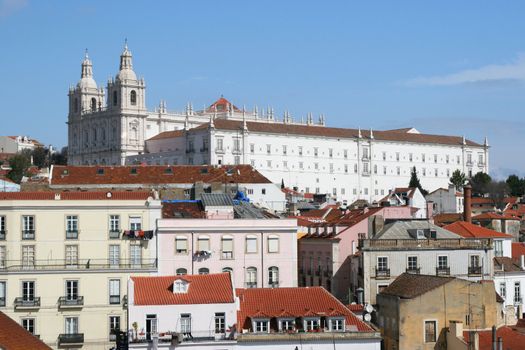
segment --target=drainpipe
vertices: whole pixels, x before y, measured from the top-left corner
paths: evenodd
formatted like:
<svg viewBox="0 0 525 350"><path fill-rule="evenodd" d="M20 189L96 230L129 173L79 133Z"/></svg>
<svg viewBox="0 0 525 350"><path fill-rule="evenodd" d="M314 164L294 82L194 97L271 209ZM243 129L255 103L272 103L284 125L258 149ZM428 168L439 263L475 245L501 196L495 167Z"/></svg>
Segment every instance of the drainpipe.
<svg viewBox="0 0 525 350"><path fill-rule="evenodd" d="M264 246L263 233L261 230L261 285L264 289L264 250Z"/></svg>
<svg viewBox="0 0 525 350"><path fill-rule="evenodd" d="M192 258L191 273L193 276L194 272L194 233L192 230L191 235L191 260Z"/></svg>
<svg viewBox="0 0 525 350"><path fill-rule="evenodd" d="M497 350L497 337L496 328L495 324L492 328L492 350Z"/></svg>
<svg viewBox="0 0 525 350"><path fill-rule="evenodd" d="M498 337L498 350L503 350L503 344L502 337Z"/></svg>

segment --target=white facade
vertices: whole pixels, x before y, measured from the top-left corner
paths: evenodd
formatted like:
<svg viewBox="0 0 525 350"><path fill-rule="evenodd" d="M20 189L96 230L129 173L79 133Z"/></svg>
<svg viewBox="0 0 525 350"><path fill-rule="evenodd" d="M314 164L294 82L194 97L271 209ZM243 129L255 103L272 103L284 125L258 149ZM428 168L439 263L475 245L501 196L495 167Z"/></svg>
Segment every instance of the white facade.
<svg viewBox="0 0 525 350"><path fill-rule="evenodd" d="M426 199L433 202L434 214L453 213L462 213L464 210L463 200L464 202L463 194L456 191L455 187L452 185L447 188L440 188L427 195Z"/></svg>
<svg viewBox="0 0 525 350"><path fill-rule="evenodd" d="M31 139L26 136L0 136L0 153L10 153L14 154L26 149L32 150L36 147L41 146L41 145L38 141Z"/></svg>

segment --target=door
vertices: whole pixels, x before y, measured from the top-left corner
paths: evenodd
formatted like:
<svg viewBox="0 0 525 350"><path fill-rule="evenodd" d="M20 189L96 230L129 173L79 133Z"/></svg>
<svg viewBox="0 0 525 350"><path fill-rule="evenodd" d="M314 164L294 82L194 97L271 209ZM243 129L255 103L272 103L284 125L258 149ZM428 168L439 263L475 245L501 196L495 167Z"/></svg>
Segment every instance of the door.
<svg viewBox="0 0 525 350"><path fill-rule="evenodd" d="M119 262L120 256L120 246L118 245L110 245L109 248L109 263L110 267L119 267L120 261Z"/></svg>
<svg viewBox="0 0 525 350"><path fill-rule="evenodd" d="M78 318L76 317L66 317L65 322L65 333L68 334L78 334Z"/></svg>
<svg viewBox="0 0 525 350"><path fill-rule="evenodd" d="M154 314L151 315L146 315L146 337L147 341L152 339L151 335L157 333L157 316Z"/></svg>

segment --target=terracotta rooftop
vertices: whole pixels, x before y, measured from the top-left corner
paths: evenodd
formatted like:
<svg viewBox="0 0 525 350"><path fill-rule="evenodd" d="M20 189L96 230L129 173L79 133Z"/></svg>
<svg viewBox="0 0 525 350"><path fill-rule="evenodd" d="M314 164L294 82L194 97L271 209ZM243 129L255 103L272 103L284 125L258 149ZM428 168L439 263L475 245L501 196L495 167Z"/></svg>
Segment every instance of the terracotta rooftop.
<svg viewBox="0 0 525 350"><path fill-rule="evenodd" d="M188 202L162 203L162 218L205 218L206 216L201 204L199 201L191 201L193 202Z"/></svg>
<svg viewBox="0 0 525 350"><path fill-rule="evenodd" d="M521 259L521 255L525 255L525 242L513 242L512 245L512 258L515 260L517 260Z"/></svg>
<svg viewBox="0 0 525 350"><path fill-rule="evenodd" d="M496 257L495 256L494 261L495 272L501 271L510 272L519 272L523 271L520 266L519 260L517 261L516 261L509 257Z"/></svg>
<svg viewBox="0 0 525 350"><path fill-rule="evenodd" d="M221 96L218 100L211 104L206 110L206 112L215 112L215 111L219 112L223 112L228 111L231 105L233 108L234 112L242 112L242 111L225 98Z"/></svg>
<svg viewBox="0 0 525 350"><path fill-rule="evenodd" d="M26 330L15 321L2 312L0 312L0 348L7 350L50 350L51 348Z"/></svg>
<svg viewBox="0 0 525 350"><path fill-rule="evenodd" d="M446 277L426 275L422 275L403 273L398 277L387 287L379 294L395 296L405 299L411 299L417 297L454 280L454 277Z"/></svg>
<svg viewBox="0 0 525 350"><path fill-rule="evenodd" d="M439 226L443 226L454 222L463 220L463 214L461 213L441 213L443 214L438 214L433 217L434 221L435 224Z"/></svg>
<svg viewBox="0 0 525 350"><path fill-rule="evenodd" d="M134 305L166 305L189 304L209 304L234 303L234 292L231 280L230 273L225 273L198 275L168 276L136 277L131 278L134 283ZM173 293L173 285L175 281L181 279L188 282L188 289L186 293Z"/></svg>
<svg viewBox="0 0 525 350"><path fill-rule="evenodd" d="M362 321L356 316L343 304L322 287L296 287L294 288L266 288L238 289L237 294L240 300L240 311L238 311L238 321L239 329L250 329L251 325L250 318L255 317L260 313L267 315L272 318L277 317L284 313L297 317L314 316L323 316L336 315L345 317L347 326L355 326L357 331L366 332L373 332L372 328Z"/></svg>
<svg viewBox="0 0 525 350"><path fill-rule="evenodd" d="M139 184L143 185L174 184L191 184L201 181L205 183L217 182L238 183L271 183L271 181L249 165L215 166L206 165L198 166L187 166L183 165L173 166L151 166L54 166L52 170L51 179L51 186L76 185L128 185Z"/></svg>
<svg viewBox="0 0 525 350"><path fill-rule="evenodd" d="M254 132L315 136L337 138L343 138L358 139L359 129L336 128L316 125L304 125L248 121L247 126L249 131ZM386 141L398 141L418 143L454 145L461 146L463 138L459 136L451 136L411 133L395 131L379 131L373 130L374 139ZM216 129L229 130L237 130L241 129L243 125L243 121L216 118L214 124ZM468 146L482 147L482 145L470 140L465 140ZM209 123L204 123L193 129L201 130L209 128ZM370 131L366 130L361 130L362 137L366 139L370 137Z"/></svg>
<svg viewBox="0 0 525 350"><path fill-rule="evenodd" d="M503 238L512 239L512 235L507 234L488 229L481 226L470 223L463 221L457 221L457 222L444 226L443 228L450 231L455 233L465 238Z"/></svg>
<svg viewBox="0 0 525 350"><path fill-rule="evenodd" d="M152 137L145 141L159 140L164 139L168 139L176 137L183 136L184 134L184 130L171 130L173 131L168 131L162 132Z"/></svg>
<svg viewBox="0 0 525 350"><path fill-rule="evenodd" d="M105 191L95 192L88 192L84 191L74 192L54 192L47 191L43 192L0 192L0 200L56 200L55 195L60 195L60 200L146 200L150 197L154 197L153 193L148 191L125 191L109 192Z"/></svg>
<svg viewBox="0 0 525 350"><path fill-rule="evenodd" d="M519 218L514 216L508 215L503 215L496 213L490 212L486 212L488 213L483 213L472 217L473 222L474 221L493 220L495 219L498 220L520 220Z"/></svg>
<svg viewBox="0 0 525 350"><path fill-rule="evenodd" d="M524 349L525 339L525 334L519 332L508 326L504 326L497 329L496 334L497 338L501 337L503 344L503 349L508 350L520 350ZM479 337L479 350L492 350L492 330L486 330L484 331L478 331ZM466 342L468 342L470 337L469 331L464 331L463 336Z"/></svg>

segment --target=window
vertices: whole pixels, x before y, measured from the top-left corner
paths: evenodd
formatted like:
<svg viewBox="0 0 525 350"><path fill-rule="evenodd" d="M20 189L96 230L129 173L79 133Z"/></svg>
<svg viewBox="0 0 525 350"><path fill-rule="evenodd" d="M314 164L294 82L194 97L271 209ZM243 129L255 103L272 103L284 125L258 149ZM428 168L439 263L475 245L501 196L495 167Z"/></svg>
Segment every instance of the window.
<svg viewBox="0 0 525 350"><path fill-rule="evenodd" d="M345 189L346 188L341 188L341 195L345 195L345 191L346 193Z"/></svg>
<svg viewBox="0 0 525 350"><path fill-rule="evenodd" d="M109 263L110 267L119 267L120 263L120 246L118 245L110 245L109 248Z"/></svg>
<svg viewBox="0 0 525 350"><path fill-rule="evenodd" d="M178 254L187 254L188 252L187 242L187 238L185 237L176 237L175 242L175 253Z"/></svg>
<svg viewBox="0 0 525 350"><path fill-rule="evenodd" d="M378 173L378 169L377 165L374 165L373 170L374 174L377 174Z"/></svg>
<svg viewBox="0 0 525 350"><path fill-rule="evenodd" d="M448 268L448 256L438 256L438 269L444 269Z"/></svg>
<svg viewBox="0 0 525 350"><path fill-rule="evenodd" d="M446 155L446 163L448 164L450 160L450 156L448 155Z"/></svg>
<svg viewBox="0 0 525 350"><path fill-rule="evenodd" d="M198 273L200 275L205 275L209 274L209 269L207 268L199 268Z"/></svg>
<svg viewBox="0 0 525 350"><path fill-rule="evenodd" d="M496 257L500 257L503 256L503 241L501 240L494 240L495 250L495 255Z"/></svg>
<svg viewBox="0 0 525 350"><path fill-rule="evenodd" d="M411 153L409 153L409 161L412 162L413 160L413 154Z"/></svg>
<svg viewBox="0 0 525 350"><path fill-rule="evenodd" d="M113 342L116 338L116 333L120 331L120 316L109 316L109 328L110 340L113 340Z"/></svg>
<svg viewBox="0 0 525 350"><path fill-rule="evenodd" d="M253 143L251 144L250 145L250 153L253 154L254 154L255 146Z"/></svg>
<svg viewBox="0 0 525 350"><path fill-rule="evenodd" d="M426 176L426 168L422 168L422 175L425 176Z"/></svg>
<svg viewBox="0 0 525 350"><path fill-rule="evenodd" d="M133 244L131 245L130 246L130 266L133 268L140 268L142 264L142 254L141 245L137 244Z"/></svg>
<svg viewBox="0 0 525 350"><path fill-rule="evenodd" d="M0 216L0 233L1 235L5 235L6 229L6 217L4 216Z"/></svg>
<svg viewBox="0 0 525 350"><path fill-rule="evenodd" d="M329 148L329 157L332 158L333 156L333 149L331 148Z"/></svg>
<svg viewBox="0 0 525 350"><path fill-rule="evenodd" d="M506 283L504 282L500 282L499 289L499 293L501 297L505 299L506 297Z"/></svg>
<svg viewBox="0 0 525 350"><path fill-rule="evenodd" d="M519 304L522 303L521 288L520 282L515 282L514 285L514 302L515 304Z"/></svg>
<svg viewBox="0 0 525 350"><path fill-rule="evenodd" d="M299 168L302 169L304 168L304 163L303 162L299 162Z"/></svg>
<svg viewBox="0 0 525 350"><path fill-rule="evenodd" d="M66 217L66 239L74 239L78 238L78 216L74 215L69 215L67 216Z"/></svg>
<svg viewBox="0 0 525 350"><path fill-rule="evenodd" d="M434 172L435 177L439 176L438 175L438 169L436 168L435 167Z"/></svg>
<svg viewBox="0 0 525 350"><path fill-rule="evenodd" d="M266 190L267 189L263 188L261 190L262 195L266 195Z"/></svg>
<svg viewBox="0 0 525 350"><path fill-rule="evenodd" d="M267 160L267 168L271 168L272 166L272 161L271 160Z"/></svg>
<svg viewBox="0 0 525 350"><path fill-rule="evenodd" d="M332 190L332 193L335 197L337 194L337 188L334 187Z"/></svg>
<svg viewBox="0 0 525 350"><path fill-rule="evenodd" d="M480 265L480 259L479 255L471 255L470 258L470 267L479 267Z"/></svg>
<svg viewBox="0 0 525 350"><path fill-rule="evenodd" d="M398 152L396 152L396 161L399 161L400 159L400 153Z"/></svg>
<svg viewBox="0 0 525 350"><path fill-rule="evenodd" d="M67 301L73 301L78 300L79 294L79 287L78 289L79 284L78 280L67 280L65 283L65 296Z"/></svg>
<svg viewBox="0 0 525 350"><path fill-rule="evenodd" d="M249 288L256 288L257 286L257 268L253 267L248 267L246 270L246 287Z"/></svg>
<svg viewBox="0 0 525 350"><path fill-rule="evenodd" d="M386 152L382 152L382 160L385 161L386 161Z"/></svg>
<svg viewBox="0 0 525 350"><path fill-rule="evenodd" d="M180 322L181 328L181 333L184 335L190 335L191 333L191 314L181 314Z"/></svg>
<svg viewBox="0 0 525 350"><path fill-rule="evenodd" d="M268 249L268 253L278 253L279 251L279 237L274 235L270 236L269 236L267 240Z"/></svg>
<svg viewBox="0 0 525 350"><path fill-rule="evenodd" d="M317 157L318 155L318 148L316 147L314 147L314 156Z"/></svg>
<svg viewBox="0 0 525 350"><path fill-rule="evenodd" d="M118 96L117 91L113 91L113 105L116 106L118 102Z"/></svg>
<svg viewBox="0 0 525 350"><path fill-rule="evenodd" d="M424 338L425 343L437 342L436 341L436 327L437 329L436 321L425 321L424 325L425 331L425 340Z"/></svg>
<svg viewBox="0 0 525 350"><path fill-rule="evenodd" d="M256 320L258 321L254 321L255 328L255 332L260 333L268 333L269 329L268 324L269 322L266 320Z"/></svg>
<svg viewBox="0 0 525 350"><path fill-rule="evenodd" d="M234 138L233 141L233 151L235 152L239 152L241 150L240 143L240 139L238 138Z"/></svg>
<svg viewBox="0 0 525 350"><path fill-rule="evenodd" d="M344 319L336 318L338 319L332 319L330 320L331 326L331 330L334 331L344 331Z"/></svg>
<svg viewBox="0 0 525 350"><path fill-rule="evenodd" d="M68 334L78 334L78 317L66 317L65 320L65 333Z"/></svg>
<svg viewBox="0 0 525 350"><path fill-rule="evenodd" d="M380 271L384 271L388 269L388 257L378 257L377 260L377 269Z"/></svg>
<svg viewBox="0 0 525 350"><path fill-rule="evenodd" d="M383 175L386 175L387 173L387 168L385 165L383 168Z"/></svg>
<svg viewBox="0 0 525 350"><path fill-rule="evenodd" d="M22 246L22 264L23 268L33 268L35 265L35 246L29 245L26 245Z"/></svg>
<svg viewBox="0 0 525 350"><path fill-rule="evenodd" d="M279 271L278 267L274 266L268 268L268 283L270 287L278 287L279 283Z"/></svg>
<svg viewBox="0 0 525 350"><path fill-rule="evenodd" d="M197 240L197 247L198 251L210 251L210 242L209 237L205 236L199 236Z"/></svg>
<svg viewBox="0 0 525 350"><path fill-rule="evenodd" d="M332 163L329 164L329 169L330 173L333 173L334 171L334 164Z"/></svg>
<svg viewBox="0 0 525 350"><path fill-rule="evenodd" d="M0 307L2 307L6 306L6 283L5 281L1 281L0 284Z"/></svg>
<svg viewBox="0 0 525 350"><path fill-rule="evenodd" d="M257 238L254 236L250 236L246 237L246 250L245 248L246 253L257 253Z"/></svg>
<svg viewBox="0 0 525 350"><path fill-rule="evenodd" d="M225 333L225 323L226 325L225 318L225 313L215 313L215 332L216 334L220 334Z"/></svg>
<svg viewBox="0 0 525 350"><path fill-rule="evenodd" d="M271 146L272 145L268 144L266 146L266 152L267 154L271 154Z"/></svg>
<svg viewBox="0 0 525 350"><path fill-rule="evenodd" d="M35 335L35 319L33 318L23 318L22 321L22 327L30 333L34 335Z"/></svg>
<svg viewBox="0 0 525 350"><path fill-rule="evenodd" d="M400 175L400 167L398 167L400 166L396 167L396 171L397 175Z"/></svg>
<svg viewBox="0 0 525 350"><path fill-rule="evenodd" d="M343 152L343 155L346 160L348 157L348 151L346 148Z"/></svg>
<svg viewBox="0 0 525 350"><path fill-rule="evenodd" d="M417 256L409 256L407 260L407 269L410 271L416 271L418 268L418 261Z"/></svg>
<svg viewBox="0 0 525 350"><path fill-rule="evenodd" d="M110 238L117 238L119 237L120 227L120 216L118 215L110 215L109 218L109 226L110 234L113 233L117 233L116 237L114 237L110 235Z"/></svg>
<svg viewBox="0 0 525 350"><path fill-rule="evenodd" d="M226 267L222 269L222 272L227 272L231 274L233 274L233 269L229 267Z"/></svg>
<svg viewBox="0 0 525 350"><path fill-rule="evenodd" d="M315 318L317 319L306 319L304 322L306 331L318 330L319 328L319 319Z"/></svg>
<svg viewBox="0 0 525 350"><path fill-rule="evenodd" d="M233 259L233 237L229 236L223 236L221 239L221 258L224 259Z"/></svg>
<svg viewBox="0 0 525 350"><path fill-rule="evenodd" d="M285 145L283 145L282 148L283 155L287 155L287 146Z"/></svg>
<svg viewBox="0 0 525 350"><path fill-rule="evenodd" d="M347 173L348 173L349 170L348 165L349 164L345 164L344 167L344 172Z"/></svg>
<svg viewBox="0 0 525 350"><path fill-rule="evenodd" d="M22 239L35 239L35 217L33 216L25 215L22 217L23 223Z"/></svg>
<svg viewBox="0 0 525 350"><path fill-rule="evenodd" d="M287 161L283 161L283 168L287 169L288 167L288 162Z"/></svg>
<svg viewBox="0 0 525 350"><path fill-rule="evenodd" d="M22 295L23 301L34 301L35 299L35 282L33 281L22 281Z"/></svg>
<svg viewBox="0 0 525 350"><path fill-rule="evenodd" d="M217 138L216 141L217 141L217 145L216 150L218 151L222 151L223 149L223 139L221 138Z"/></svg>
<svg viewBox="0 0 525 350"><path fill-rule="evenodd" d="M129 218L130 222L130 230L141 230L142 228L141 221L142 223L141 217L135 216L133 216Z"/></svg>
<svg viewBox="0 0 525 350"><path fill-rule="evenodd" d="M457 165L458 164L460 164L461 160L460 162L460 158L459 154L456 158Z"/></svg>
<svg viewBox="0 0 525 350"><path fill-rule="evenodd" d="M302 156L303 154L303 147L301 146L299 146L298 151L299 156Z"/></svg>
<svg viewBox="0 0 525 350"><path fill-rule="evenodd" d="M137 103L137 95L135 90L132 90L130 93L130 104L132 105L136 105Z"/></svg>
<svg viewBox="0 0 525 350"><path fill-rule="evenodd" d="M6 266L6 246L0 246L0 268L5 268Z"/></svg>
<svg viewBox="0 0 525 350"><path fill-rule="evenodd" d="M183 268L178 268L176 271L176 275L186 275L187 273L187 269Z"/></svg>
<svg viewBox="0 0 525 350"><path fill-rule="evenodd" d="M318 163L314 163L314 169L317 170L319 169L319 164Z"/></svg>
<svg viewBox="0 0 525 350"><path fill-rule="evenodd" d="M120 304L120 279L110 279L109 282L109 304Z"/></svg>
<svg viewBox="0 0 525 350"><path fill-rule="evenodd" d="M294 330L295 328L295 323L294 319L282 319L280 323L281 327L280 329L281 331L285 331Z"/></svg>

